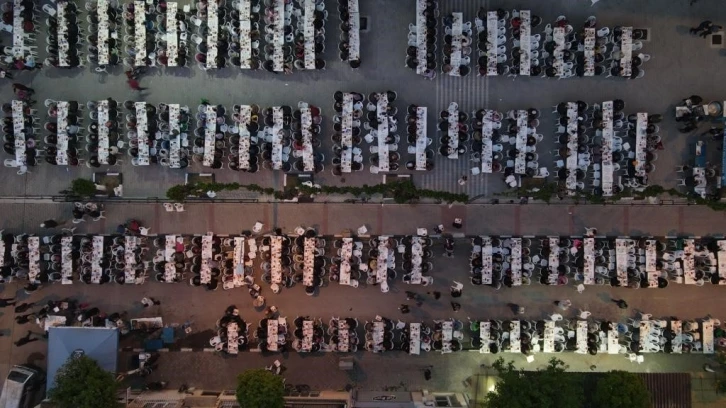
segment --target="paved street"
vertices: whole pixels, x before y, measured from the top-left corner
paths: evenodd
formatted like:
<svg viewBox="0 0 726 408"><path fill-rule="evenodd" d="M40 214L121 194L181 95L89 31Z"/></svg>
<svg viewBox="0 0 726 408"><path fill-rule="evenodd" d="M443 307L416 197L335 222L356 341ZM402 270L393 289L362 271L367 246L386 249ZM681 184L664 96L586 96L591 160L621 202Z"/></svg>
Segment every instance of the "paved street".
<svg viewBox="0 0 726 408"><path fill-rule="evenodd" d="M560 0L549 1L546 6L535 0L521 0L516 6L530 9L547 23L564 13L576 28L590 15L596 15L600 26L630 25L652 29L652 39L646 42L642 51L653 57L645 66L646 76L635 81L600 78L575 78L563 80L536 78L444 77L428 82L403 66L408 25L415 20L412 1L369 0L361 4L361 14L369 19L369 31L362 34L362 67L355 72L336 59L337 41L335 2L330 0L327 5L331 15L326 48L327 70L319 72L296 72L290 76L275 75L262 71L254 72L225 69L219 72L203 72L195 66L189 69L156 69L140 82L151 89L142 98L151 103L182 103L194 108L203 97L216 104L254 103L264 106L287 104L295 106L300 99L322 107L325 118L321 134L330 135L333 97L336 90L354 90L365 94L388 89L396 90L399 96L396 103L401 113L409 102L430 107L429 134L438 144L435 116L453 100L466 112L485 107L504 111L532 107L542 110L541 124L538 130L546 138L538 147L541 165L552 168L553 124L552 106L566 100L583 100L591 104L619 97L627 102L626 112L644 111L665 116L660 132L667 150L658 152L657 170L651 175L651 183L670 187L676 185L674 166L692 158L695 138L678 133L671 112L675 103L693 93L700 94L706 101L723 99L724 81L718 74L724 51L710 48L705 40L688 34L687 29L707 17L716 22L724 13L717 1L703 0L690 7L687 0L668 2L668 7L663 7L663 0L602 0L592 8L587 0L572 1ZM35 73L19 73L17 80L36 89L41 118L46 114L41 102L47 98L86 101L112 97L120 101L138 99L139 95L127 87L121 67L100 76L87 68L83 70L44 69ZM0 168L0 194L10 196L55 194L77 177L91 177L92 170L85 167L68 169L60 167L41 165L25 176L17 176L14 169ZM500 174L474 177L463 187L455 183L472 166L467 157L452 161L437 156L435 171L413 175L417 185L432 189L467 192L472 196L490 196L504 189ZM184 171L159 167L133 167L127 164L111 169L123 173L125 194L130 197L163 197L167 188L184 182ZM282 184L282 175L268 171L251 174L220 170L214 172L218 181L235 181L279 188ZM440 12L462 11L466 21L472 21L479 6L511 8L512 4L500 1L457 0L442 2ZM332 176L328 169L316 176L316 181L323 184L351 185L374 184L382 180L366 171L340 178ZM9 100L13 95L8 84L0 88L0 99ZM332 142L323 136L323 150L329 159ZM43 58L45 35L38 34L40 53ZM210 171L194 164L188 172Z"/></svg>
<svg viewBox="0 0 726 408"><path fill-rule="evenodd" d="M439 222L448 224L455 215L465 217L465 234L580 235L586 226L599 228L601 234L613 235L630 234L636 235L717 234L725 229L723 215L694 206L609 207L524 205L472 206L306 205L284 204L216 205L188 204L184 213L166 213L160 204L108 204L105 220L80 224L76 233L111 233L120 222L136 216L152 228L152 233L238 233L260 220L270 229L280 227L287 232L299 225L318 227L323 234L334 234L366 223L374 234L385 233L410 234L419 226L431 227ZM569 317L573 317L578 308L591 311L594 317L623 321L639 310L658 316L676 316L682 319L696 319L711 314L717 318L726 305L722 287L707 285L703 287L672 285L663 290L633 290L597 286L578 294L572 286L552 287L534 285L495 291L487 287L473 287L468 280L468 243L459 239L454 259L434 258L434 285L429 288L412 288L425 295L426 291L439 291L445 294L438 302L427 294L423 306L403 316L396 308L405 301L404 288L400 281L393 284L390 294L383 294L376 288L349 288L333 284L323 288L317 297L306 296L302 288L296 287L276 295L264 293L284 316L310 315L327 321L331 316L348 316L370 321L377 314L406 321L429 321L453 316L461 319L506 318L512 315L507 303L516 303L526 307L525 319L543 318L554 311L553 300L569 298L573 303ZM234 374L247 367L259 367L279 357L288 368L286 375L290 383L306 383L315 388L343 388L347 383L363 389L379 389L402 385L412 390L425 384L420 369L429 363L435 366L434 380L426 386L456 390L467 390L464 380L480 371L479 364L491 364L493 357L470 352L412 357L397 353L379 355L363 352L356 353L356 370L349 375L309 376L308 372L332 372L337 370L338 354L304 355L289 353L282 355L243 354L234 359L203 352L171 352L162 357L160 369L150 378L170 380L175 384L183 379L193 386L216 389L233 387ZM167 285L151 281L139 286L53 285L28 298L16 284L6 284L1 297L17 295L25 300L39 302L73 296L109 312L128 311L131 317L161 315L167 324L192 322L193 333L178 344L198 347L208 341L217 320L228 305L235 304L241 309L243 318L254 325L263 315L251 308L251 301L244 289L211 292L184 284ZM699 371L707 358L700 355L647 355L643 365L630 364L623 356L585 355L559 354L574 370L587 371L594 364L599 371L617 368L642 371ZM44 218L68 219L70 209L67 205L40 203L15 204L2 203L0 209L6 216L6 232L39 232L38 225ZM12 319L12 309L7 308L0 318L0 327L6 327L0 340L0 376L12 364L34 359L42 365L46 345L41 341L19 348L11 345L31 326L17 326ZM454 313L450 307L449 286L454 279L465 283L461 310ZM544 363L549 356L540 354L530 366L521 355L503 355L529 367ZM161 300L161 306L144 309L139 302L143 296L152 296ZM624 298L631 308L624 313L611 302L611 298ZM138 348L139 342L124 340L122 344ZM122 353L122 368L130 354Z"/></svg>
<svg viewBox="0 0 726 408"><path fill-rule="evenodd" d="M553 80L538 78L441 77L427 82L403 66L408 25L415 20L413 0L361 0L361 13L368 18L369 31L362 34L362 67L356 72L337 60L336 1L326 0L329 14L325 72L297 72L289 76L229 69L208 73L198 69L154 70L140 82L151 89L142 98L150 103L180 103L195 108L203 97L216 104L296 105L301 99L324 109L323 136L331 133L333 94L338 90L367 93L390 89L398 92L396 105L401 113L410 102L429 107L428 135L438 143L435 116L454 100L464 112L486 107L503 111L533 107L543 111L538 132L546 137L538 146L540 165L552 168L554 122L550 107L565 100L583 100L591 104L618 98L626 100L626 113L644 111L665 116L660 129L666 150L658 152L657 170L650 176L651 183L673 188L676 184L675 166L692 159L696 136L679 134L671 112L680 99L696 92L707 101L724 99L726 81L720 73L726 52L709 47L706 41L688 34L688 28L707 18L719 24L726 20L721 1L701 0L691 7L686 0L602 0L591 8L588 0L521 0L515 4L499 0L441 0L441 14L462 10L465 21L473 20L479 7L530 9L548 24L564 13L576 28L590 15L596 15L600 26L630 25L652 31L642 51L651 55L644 78L633 81L596 78ZM161 204L108 203L104 220L75 225L76 233L111 234L117 225L135 217L151 229L151 233L238 234L260 220L268 231L280 227L287 233L300 225L314 227L322 234L333 235L365 225L371 234L412 234L418 226L431 228L441 222L450 232L468 235L581 235L586 227L597 228L600 235L623 236L723 235L726 230L726 213L696 206L634 205L582 206L557 202L550 205L517 205L502 197L499 205L480 205L268 204L187 204L184 213L166 213ZM406 299L400 281L385 295L376 288L325 287L317 297L306 296L300 286L266 297L286 316L309 315L327 320L332 316L350 316L365 322L377 315L408 321L425 321L453 317L463 320L511 317L508 302L525 306L525 319L540 319L553 312L553 299L572 299L571 318L578 308L589 310L595 318L624 321L639 311L685 319L701 318L709 314L726 322L725 287L672 285L663 290L633 290L598 286L579 294L571 287L529 286L498 290L470 285L468 277L468 244L458 239L455 259L434 258L434 286L417 292L440 291L445 295L438 301L427 295L423 305L402 316L397 308ZM442 355L435 353L414 357L399 353L356 353L356 369L348 374L337 371L338 354L326 353L317 355L244 353L234 359L207 352L170 352L161 356L160 369L149 378L216 390L233 388L235 375L246 368L267 365L279 358L284 362L288 384L309 384L312 388L340 389L349 384L361 389L423 388L473 392L464 382L494 358L469 351ZM0 285L0 295L39 303L72 296L108 312L127 311L131 317L162 316L166 324L192 322L193 333L182 341L205 342L227 305L238 305L246 321L256 324L263 315L253 309L246 290L210 291L184 284L167 285L151 281L139 286L54 285L27 297L18 283ZM53 203L33 197L55 195L77 177L91 178L92 169L55 167L45 164L20 177L16 169L0 168L0 228L11 233L47 233L38 227L45 219L70 220L72 203ZM99 76L88 67L82 70L44 69L38 72L17 74L16 81L35 88L40 118L46 118L42 103L46 98L85 101L112 97L121 102L142 97L127 87L121 67ZM707 358L701 355L647 355L642 365L629 363L623 356L562 354L558 355L575 371L622 369L633 371L684 371L698 373L706 389L711 379L701 372ZM467 156L455 161L437 157L435 170L412 178L419 187L493 198L504 190L500 175L471 177L463 187L455 181L472 166ZM14 324L12 307L0 310L0 378L4 378L10 365L29 361L45 367L46 342L41 340L19 348L12 344L30 329L40 334L38 326ZM122 172L126 197L164 197L167 188L184 182L186 172L162 167L132 167L128 163L108 170ZM329 172L332 142L324 136L322 149L328 159L326 171L315 176L315 182L326 185L357 185L381 183L382 177L365 171L336 178ZM254 175L215 170L216 181L282 188L284 177L278 172L262 171ZM465 283L460 312L450 308L449 286L454 279ZM540 354L528 365L522 355L503 355L519 365L535 368L550 356ZM161 300L162 306L144 309L138 301L146 295ZM14 97L8 80L0 88L0 99L7 101ZM625 299L631 307L624 313L609 300L614 297ZM40 24L38 45L43 59L46 25ZM434 364L432 381L423 380L422 367ZM457 231L449 227L456 216L464 219L464 227ZM188 173L211 172L197 164L188 168ZM121 369L125 368L130 353L121 353ZM710 155L717 157L718 146L710 145Z"/></svg>

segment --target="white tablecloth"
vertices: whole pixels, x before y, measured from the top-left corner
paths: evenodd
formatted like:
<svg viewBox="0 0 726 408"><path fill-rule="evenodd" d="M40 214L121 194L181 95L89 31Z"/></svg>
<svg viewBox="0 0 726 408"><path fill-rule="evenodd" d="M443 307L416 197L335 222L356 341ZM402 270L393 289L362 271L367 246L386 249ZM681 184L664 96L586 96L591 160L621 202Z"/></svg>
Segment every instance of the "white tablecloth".
<svg viewBox="0 0 726 408"><path fill-rule="evenodd" d="M386 92L378 94L377 109L377 116L379 123L377 129L378 141L379 171L384 172L388 172L390 169L389 156L389 145L385 142L389 134L389 125L387 109L388 105L388 98Z"/></svg>
<svg viewBox="0 0 726 408"><path fill-rule="evenodd" d="M416 143L415 147L416 157L416 170L422 171L426 171L426 158L427 136L427 107L416 107Z"/></svg>
<svg viewBox="0 0 726 408"><path fill-rule="evenodd" d="M179 33L176 16L178 7L176 2L166 2L166 35L165 37L167 46L166 50L167 58L167 66L176 66L178 65L176 60L178 56Z"/></svg>
<svg viewBox="0 0 726 408"><path fill-rule="evenodd" d="M621 27L622 32L621 43L621 52L622 54L620 62L621 72L621 76L626 77L630 77L632 73L632 35L633 27Z"/></svg>
<svg viewBox="0 0 726 408"><path fill-rule="evenodd" d="M602 160L601 173L602 181L601 186L604 196L612 196L613 192L614 167L612 162L613 140L613 101L607 101L602 104L603 123L602 140Z"/></svg>
<svg viewBox="0 0 726 408"><path fill-rule="evenodd" d="M486 26L487 32L487 76L494 76L498 75L497 67L498 51L498 16L496 11L487 11L487 18Z"/></svg>
<svg viewBox="0 0 726 408"><path fill-rule="evenodd" d="M139 165L150 165L149 148L148 121L148 117L146 109L146 102L135 102L136 116L136 129L138 145L138 155L137 157Z"/></svg>
<svg viewBox="0 0 726 408"><path fill-rule="evenodd" d="M205 138L204 145L203 166L211 167L215 159L215 153L216 139L215 139L217 123L216 122L217 116L215 107L210 105L205 105L204 108L206 116L205 125Z"/></svg>
<svg viewBox="0 0 726 408"><path fill-rule="evenodd" d="M146 16L145 12L146 8L146 1L134 1L134 20L135 28L134 32L135 44L135 66L146 66L145 60L147 56L146 35L146 24L145 26Z"/></svg>
<svg viewBox="0 0 726 408"><path fill-rule="evenodd" d="M595 255L594 250L595 238L585 238L584 241L584 284L589 285L595 284Z"/></svg>
<svg viewBox="0 0 726 408"><path fill-rule="evenodd" d="M341 171L349 174L352 170L352 159L353 139L352 135L353 131L353 115L354 109L353 94L348 93L344 93L343 97L341 117L341 145L342 149L341 154Z"/></svg>
<svg viewBox="0 0 726 408"><path fill-rule="evenodd" d="M97 153L99 162L102 164L108 164L109 150L109 128L105 125L109 120L109 105L107 100L102 100L97 103L98 115L98 149Z"/></svg>
<svg viewBox="0 0 726 408"><path fill-rule="evenodd" d="M520 10L520 16L521 22L519 27L520 39L520 66L519 75L530 76L531 62L531 15L530 10Z"/></svg>
<svg viewBox="0 0 726 408"><path fill-rule="evenodd" d="M518 286L522 285L522 238L517 237L513 237L511 240L511 262L510 269L511 267L512 286Z"/></svg>
<svg viewBox="0 0 726 408"><path fill-rule="evenodd" d="M15 137L15 160L18 165L25 165L27 161L26 152L26 139L23 131L25 127L24 122L24 105L22 101L16 100L12 100L13 133Z"/></svg>
<svg viewBox="0 0 726 408"><path fill-rule="evenodd" d="M517 110L517 123L516 146L518 153L514 161L515 165L514 169L516 174L525 174L526 170L526 146L527 140L528 118L528 112L525 110Z"/></svg>
<svg viewBox="0 0 726 408"><path fill-rule="evenodd" d="M304 172L310 172L314 171L313 135L312 136L311 128L313 124L311 109L308 107L300 109L301 113L301 130L303 138L303 149L302 153Z"/></svg>
<svg viewBox="0 0 726 408"><path fill-rule="evenodd" d="M180 104L169 104L169 130L170 138L169 161L169 168L181 168L181 139L179 119L180 115ZM176 136L173 135L177 132Z"/></svg>
<svg viewBox="0 0 726 408"><path fill-rule="evenodd" d="M636 134L635 157L635 171L637 176L642 177L646 176L646 172L645 168L646 162L646 156L647 136L646 132L648 124L648 114L641 112L637 113Z"/></svg>

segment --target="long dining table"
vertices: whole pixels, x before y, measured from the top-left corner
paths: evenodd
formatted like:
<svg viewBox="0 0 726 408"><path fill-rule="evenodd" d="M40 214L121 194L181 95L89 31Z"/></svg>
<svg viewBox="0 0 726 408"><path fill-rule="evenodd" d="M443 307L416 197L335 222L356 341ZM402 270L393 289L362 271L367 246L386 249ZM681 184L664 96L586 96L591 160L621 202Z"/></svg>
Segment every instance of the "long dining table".
<svg viewBox="0 0 726 408"><path fill-rule="evenodd" d="M349 174L352 170L353 129L354 95L350 93L344 93L343 96L341 119L341 171Z"/></svg>
<svg viewBox="0 0 726 408"><path fill-rule="evenodd" d="M409 323L409 354L414 355L419 355L421 350L421 323Z"/></svg>
<svg viewBox="0 0 726 408"><path fill-rule="evenodd" d="M134 58L135 66L146 66L147 48L146 33L146 9L147 5L145 1L140 1L134 1L134 23L135 27L134 31L135 47L134 46L135 54Z"/></svg>
<svg viewBox="0 0 726 408"><path fill-rule="evenodd" d="M481 254L482 256L482 271L481 275L483 284L491 285L493 282L493 254L492 241L491 237L487 236L482 236Z"/></svg>
<svg viewBox="0 0 726 408"><path fill-rule="evenodd" d="M458 159L459 137L459 113L458 104L452 102L447 109L448 115L447 120L448 124L447 131L447 136L449 137L449 141L450 153L448 154L448 158L453 159Z"/></svg>
<svg viewBox="0 0 726 408"><path fill-rule="evenodd" d="M386 281L388 277L388 271L390 260L395 256L393 251L390 251L388 244L388 236L379 236L378 241L378 255L377 259L376 280L377 283L381 283Z"/></svg>
<svg viewBox="0 0 726 408"><path fill-rule="evenodd" d="M172 66L170 67L178 66L177 57L178 59L179 31L177 21L177 14L178 6L177 2L166 2L166 31L165 38L166 42L167 66Z"/></svg>
<svg viewBox="0 0 726 408"><path fill-rule="evenodd" d="M206 65L207 69L214 69L218 68L217 64L218 46L219 28L218 5L216 1L207 1L207 33L206 40L207 46Z"/></svg>
<svg viewBox="0 0 726 408"><path fill-rule="evenodd" d="M497 64L498 60L499 32L498 28L499 22L497 11L487 11L487 18L486 26L487 34L487 43L486 47L487 65L487 76L494 76L498 75Z"/></svg>
<svg viewBox="0 0 726 408"><path fill-rule="evenodd" d="M204 143L203 166L211 167L215 159L216 143L216 139L217 115L215 107L211 105L204 105L205 117L205 134Z"/></svg>
<svg viewBox="0 0 726 408"><path fill-rule="evenodd" d="M213 253L213 235L209 233L202 236L201 249L201 258L200 281L203 284L210 284L212 277L212 272L210 262L212 261Z"/></svg>
<svg viewBox="0 0 726 408"><path fill-rule="evenodd" d="M519 75L529 76L531 69L532 48L531 29L531 14L530 10L520 10L520 16L521 22L519 26L520 54L520 60Z"/></svg>
<svg viewBox="0 0 726 408"><path fill-rule="evenodd" d="M648 287L653 288L658 288L658 278L660 274L657 269L657 257L656 240L648 239L645 243L645 270L647 277Z"/></svg>
<svg viewBox="0 0 726 408"><path fill-rule="evenodd" d="M95 235L92 239L92 246L91 269L91 282L96 284L100 284L103 274L103 270L101 264L103 262L104 254L104 245L105 237L101 235Z"/></svg>
<svg viewBox="0 0 726 408"><path fill-rule="evenodd" d="M549 246L549 250L548 263L547 265L549 272L547 276L548 283L551 285L557 285L558 281L559 275L558 269L560 264L560 256L559 237L548 237Z"/></svg>
<svg viewBox="0 0 726 408"><path fill-rule="evenodd" d="M514 286L522 286L522 238L518 237L512 237L511 240L511 265L510 263L512 284Z"/></svg>
<svg viewBox="0 0 726 408"><path fill-rule="evenodd" d="M528 114L527 110L517 110L516 113L517 128L516 139L516 146L517 154L514 161L514 173L522 175L526 173L526 154L528 126Z"/></svg>
<svg viewBox="0 0 726 408"><path fill-rule="evenodd" d="M596 28L585 27L583 33L584 37L583 42L584 72L584 76L595 76L595 57L596 35Z"/></svg>
<svg viewBox="0 0 726 408"><path fill-rule="evenodd" d="M302 4L303 29L302 29L304 41L303 45L304 49L304 67L308 70L315 70L315 33L314 22L316 6L316 0L299 0Z"/></svg>
<svg viewBox="0 0 726 408"><path fill-rule="evenodd" d="M283 46L285 45L284 22L289 6L287 6L285 0L272 0L272 4L273 14L271 18L271 24L274 26L272 38L273 54L272 53L273 71L278 72L282 72L284 69L284 65Z"/></svg>
<svg viewBox="0 0 726 408"><path fill-rule="evenodd" d="M180 236L178 236L171 234L173 235L165 235L165 244L164 257L165 265L163 277L165 283L172 283L176 278L176 268L174 256L176 252L176 245L178 241L184 239Z"/></svg>
<svg viewBox="0 0 726 408"><path fill-rule="evenodd" d="M553 54L555 61L554 66L556 70L557 76L561 78L565 76L565 71L564 52L566 47L565 40L565 27L554 27L553 32L553 37L555 44L555 48Z"/></svg>
<svg viewBox="0 0 726 408"><path fill-rule="evenodd" d="M305 172L310 172L314 171L314 167L313 136L311 130L313 123L312 113L309 107L300 108L301 116L301 128L303 147L302 153L303 163L303 168Z"/></svg>
<svg viewBox="0 0 726 408"><path fill-rule="evenodd" d="M303 265L303 284L308 287L314 286L314 266L316 251L316 246L317 238L313 237L314 238L304 238Z"/></svg>
<svg viewBox="0 0 726 408"><path fill-rule="evenodd" d="M240 64L240 68L245 69L251 69L252 47L252 40L250 36L252 23L251 17L252 9L251 0L240 0L236 2L239 15L239 22Z"/></svg>
<svg viewBox="0 0 726 408"><path fill-rule="evenodd" d="M66 14L68 2L59 2L56 4L57 8L57 42L58 66L67 67L70 65L69 57L70 45L68 39L68 29L69 23Z"/></svg>
<svg viewBox="0 0 726 408"><path fill-rule="evenodd" d="M250 147L252 142L252 138L248 126L251 122L252 116L252 107L249 105L241 105L239 112L239 135L238 156L237 154L239 170L248 170L250 167Z"/></svg>
<svg viewBox="0 0 726 408"><path fill-rule="evenodd" d="M169 136L170 140L169 157L169 168L181 168L181 140L180 125L179 121L181 113L179 104L168 104L169 114Z"/></svg>
<svg viewBox="0 0 726 408"><path fill-rule="evenodd" d="M602 134L602 158L601 173L602 181L601 186L604 196L612 196L613 192L614 173L613 158L612 154L613 152L613 101L607 101L602 103L602 121L603 125Z"/></svg>
<svg viewBox="0 0 726 408"><path fill-rule="evenodd" d="M447 74L451 76L461 76L460 71L460 67L462 64L463 41L464 37L463 30L463 13L459 12L450 13L452 17L451 34L451 41L450 64L452 68Z"/></svg>
<svg viewBox="0 0 726 408"><path fill-rule="evenodd" d="M282 107L272 107L273 115L272 138L272 149L271 158L273 169L278 170L282 168L283 160L283 145L284 141L283 128L283 114Z"/></svg>
<svg viewBox="0 0 726 408"><path fill-rule="evenodd" d="M137 157L138 165L148 165L150 164L148 124L148 117L146 107L146 102L135 102L136 120L137 145L138 153Z"/></svg>
<svg viewBox="0 0 726 408"><path fill-rule="evenodd" d="M24 18L22 12L24 8L23 4L23 0L13 0L13 25L12 29L13 43L13 47L12 51L15 58L20 58L25 56L27 50L25 48L25 41Z"/></svg>
<svg viewBox="0 0 726 408"><path fill-rule="evenodd" d="M416 39L417 55L416 53L417 65L416 69L417 74L421 75L425 73L427 69L427 55L428 51L427 46L427 37L428 29L426 23L425 11L427 6L427 0L416 0Z"/></svg>
<svg viewBox="0 0 726 408"><path fill-rule="evenodd" d="M583 244L584 258L583 279L583 283L587 285L592 285L596 283L595 280L595 239L591 237L586 237Z"/></svg>
<svg viewBox="0 0 726 408"><path fill-rule="evenodd" d="M634 245L631 239L626 239L618 238L616 241L616 274L619 284L625 287L628 283L628 276L627 271L630 265L629 260L629 255L631 250L634 249Z"/></svg>
<svg viewBox="0 0 726 408"><path fill-rule="evenodd" d="M108 100L102 100L97 103L98 117L98 152L97 150L98 160L101 164L108 164L109 152L109 128L105 125L109 120L109 105Z"/></svg>
<svg viewBox="0 0 726 408"><path fill-rule="evenodd" d="M128 235L124 237L124 284L132 284L136 283L136 268L137 264L136 259L137 251L140 245L140 239L136 236Z"/></svg>
<svg viewBox="0 0 726 408"><path fill-rule="evenodd" d="M621 39L621 45L620 49L621 53L620 66L621 69L620 74L623 77L629 78L632 73L632 46L633 44L632 39L633 27L621 27L622 32Z"/></svg>
<svg viewBox="0 0 726 408"><path fill-rule="evenodd" d="M480 343L479 353L486 354L490 353L490 345L491 341L490 337L491 327L491 321L479 321L479 337Z"/></svg>
<svg viewBox="0 0 726 408"><path fill-rule="evenodd" d="M498 112L486 109L482 119L482 140L481 163L481 173L493 173L493 139L495 120L495 115L498 115Z"/></svg>
<svg viewBox="0 0 726 408"><path fill-rule="evenodd" d="M379 163L378 164L379 171L384 172L388 172L390 169L389 154L389 146L386 142L389 134L389 120L387 111L388 105L388 97L386 92L378 93L377 108L377 113L378 125L377 130Z"/></svg>
<svg viewBox="0 0 726 408"><path fill-rule="evenodd" d="M718 240L718 248L717 257L719 278L719 285L726 285L726 240Z"/></svg>
<svg viewBox="0 0 726 408"><path fill-rule="evenodd" d="M577 171L579 167L578 162L578 115L577 104L573 102L567 102L567 124L566 128L567 136L567 150L566 167L567 171L566 186L568 190L572 191L576 189L577 183Z"/></svg>
<svg viewBox="0 0 726 408"><path fill-rule="evenodd" d="M637 113L636 128L636 142L634 150L635 150L635 174L639 177L646 177L646 156L647 138L648 114L643 112Z"/></svg>
<svg viewBox="0 0 726 408"><path fill-rule="evenodd" d="M350 285L351 281L351 259L353 252L353 239L348 237L342 239L341 253L340 257L341 261L339 273L339 284L344 285Z"/></svg>
<svg viewBox="0 0 726 408"><path fill-rule="evenodd" d="M61 239L61 283L65 285L66 284L72 284L73 268L73 261L72 257L73 247L72 245L73 241L73 236L62 236ZM2 266L4 262L0 261L0 266Z"/></svg>
<svg viewBox="0 0 726 408"><path fill-rule="evenodd" d="M69 103L66 101L57 101L56 105L57 113L56 124L57 124L56 163L58 165L68 165L68 159L69 137L67 132Z"/></svg>
<svg viewBox="0 0 726 408"><path fill-rule="evenodd" d="M97 0L97 4L96 11L98 20L97 31L96 35L97 35L98 64L103 66L108 64L110 59L110 52L108 44L109 37L111 33L110 31L109 16L108 12L109 6L108 0Z"/></svg>
<svg viewBox="0 0 726 408"><path fill-rule="evenodd" d="M426 149L428 140L427 135L427 107L416 107L416 139L415 150L416 162L415 169L419 171L426 171Z"/></svg>
<svg viewBox="0 0 726 408"><path fill-rule="evenodd" d="M348 42L349 46L348 51L348 61L360 60L360 19L359 4L358 0L348 0L349 29L348 34ZM418 9L418 3L417 5L417 11ZM417 14L417 20L418 18L418 12Z"/></svg>
<svg viewBox="0 0 726 408"><path fill-rule="evenodd" d="M28 280L33 283L38 283L38 276L40 272L40 244L39 237L35 236L30 236L27 238L28 248Z"/></svg>
<svg viewBox="0 0 726 408"><path fill-rule="evenodd" d="M282 283L282 245L283 237L279 236L270 236L270 273L271 283L278 284Z"/></svg>
<svg viewBox="0 0 726 408"><path fill-rule="evenodd" d="M13 100L11 104L12 110L13 134L15 138L14 146L15 152L15 161L18 166L26 165L27 161L26 150L26 139L24 130L25 126L24 119L24 102L19 100Z"/></svg>

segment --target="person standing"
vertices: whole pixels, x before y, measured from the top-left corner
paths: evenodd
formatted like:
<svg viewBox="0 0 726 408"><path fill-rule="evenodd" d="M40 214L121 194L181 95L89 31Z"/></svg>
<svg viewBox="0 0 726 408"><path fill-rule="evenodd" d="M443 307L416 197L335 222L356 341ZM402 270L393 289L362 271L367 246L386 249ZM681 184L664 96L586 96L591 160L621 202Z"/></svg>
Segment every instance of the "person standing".
<svg viewBox="0 0 726 408"><path fill-rule="evenodd" d="M60 224L56 221L52 219L49 219L40 224L40 227L43 228L55 228L62 224Z"/></svg>
<svg viewBox="0 0 726 408"><path fill-rule="evenodd" d="M559 307L563 311L568 309L571 305L571 301L569 300L558 301L560 300L556 301L554 301L554 304Z"/></svg>
<svg viewBox="0 0 726 408"><path fill-rule="evenodd" d="M460 310L461 306L461 304L457 302L453 302L452 300L451 304L453 311L456 312Z"/></svg>
<svg viewBox="0 0 726 408"><path fill-rule="evenodd" d="M702 31L707 29L713 24L710 20L705 20L699 24L699 26L690 29L689 32L692 34L698 34Z"/></svg>
<svg viewBox="0 0 726 408"><path fill-rule="evenodd" d="M154 305L159 305L162 303L161 302L153 298L149 297L144 297L141 301L141 303L145 306L143 307L148 307Z"/></svg>
<svg viewBox="0 0 726 408"><path fill-rule="evenodd" d="M31 88L19 83L13 83L12 85L13 91L17 93L20 91L24 91L28 93L29 94L31 94L35 92L33 88Z"/></svg>
<svg viewBox="0 0 726 408"><path fill-rule="evenodd" d="M127 81L127 82L131 89L136 91L140 91L140 92L145 90L148 88L141 87L139 81L135 79L132 78Z"/></svg>
<svg viewBox="0 0 726 408"><path fill-rule="evenodd" d="M611 299L611 301L617 304L620 309L627 309L628 307L628 305L626 301L621 299Z"/></svg>
<svg viewBox="0 0 726 408"><path fill-rule="evenodd" d="M406 314L410 312L409 307L409 306L405 304L401 304L399 307L399 311L400 309L401 313Z"/></svg>
<svg viewBox="0 0 726 408"><path fill-rule="evenodd" d="M461 229L463 225L463 219L461 218L455 218L452 224L453 227L457 229Z"/></svg>
<svg viewBox="0 0 726 408"><path fill-rule="evenodd" d="M5 298L0 298L0 308L3 308L9 306L14 306L15 304L15 300L14 298L10 298L4 299Z"/></svg>
<svg viewBox="0 0 726 408"><path fill-rule="evenodd" d="M27 335L21 338L17 341L13 343L18 347L19 347L24 345L38 340L38 338L34 338L32 339L30 338L33 333L30 331L28 331Z"/></svg>
<svg viewBox="0 0 726 408"><path fill-rule="evenodd" d="M723 27L718 25L712 25L699 34L702 38L706 38L707 36L715 33L723 29Z"/></svg>
<svg viewBox="0 0 726 408"><path fill-rule="evenodd" d="M15 313L23 313L29 309L30 307L34 306L34 303L22 303L22 304L15 307Z"/></svg>

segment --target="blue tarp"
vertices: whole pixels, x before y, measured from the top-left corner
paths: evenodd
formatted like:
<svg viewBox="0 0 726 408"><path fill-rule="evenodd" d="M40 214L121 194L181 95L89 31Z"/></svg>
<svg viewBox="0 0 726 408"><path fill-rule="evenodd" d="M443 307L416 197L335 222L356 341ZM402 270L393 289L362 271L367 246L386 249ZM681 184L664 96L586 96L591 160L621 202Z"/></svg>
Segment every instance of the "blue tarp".
<svg viewBox="0 0 726 408"><path fill-rule="evenodd" d="M118 330L98 327L51 327L49 330L47 380L46 391L50 389L54 383L56 372L75 352L80 352L96 361L102 369L116 374L117 368L118 346Z"/></svg>

